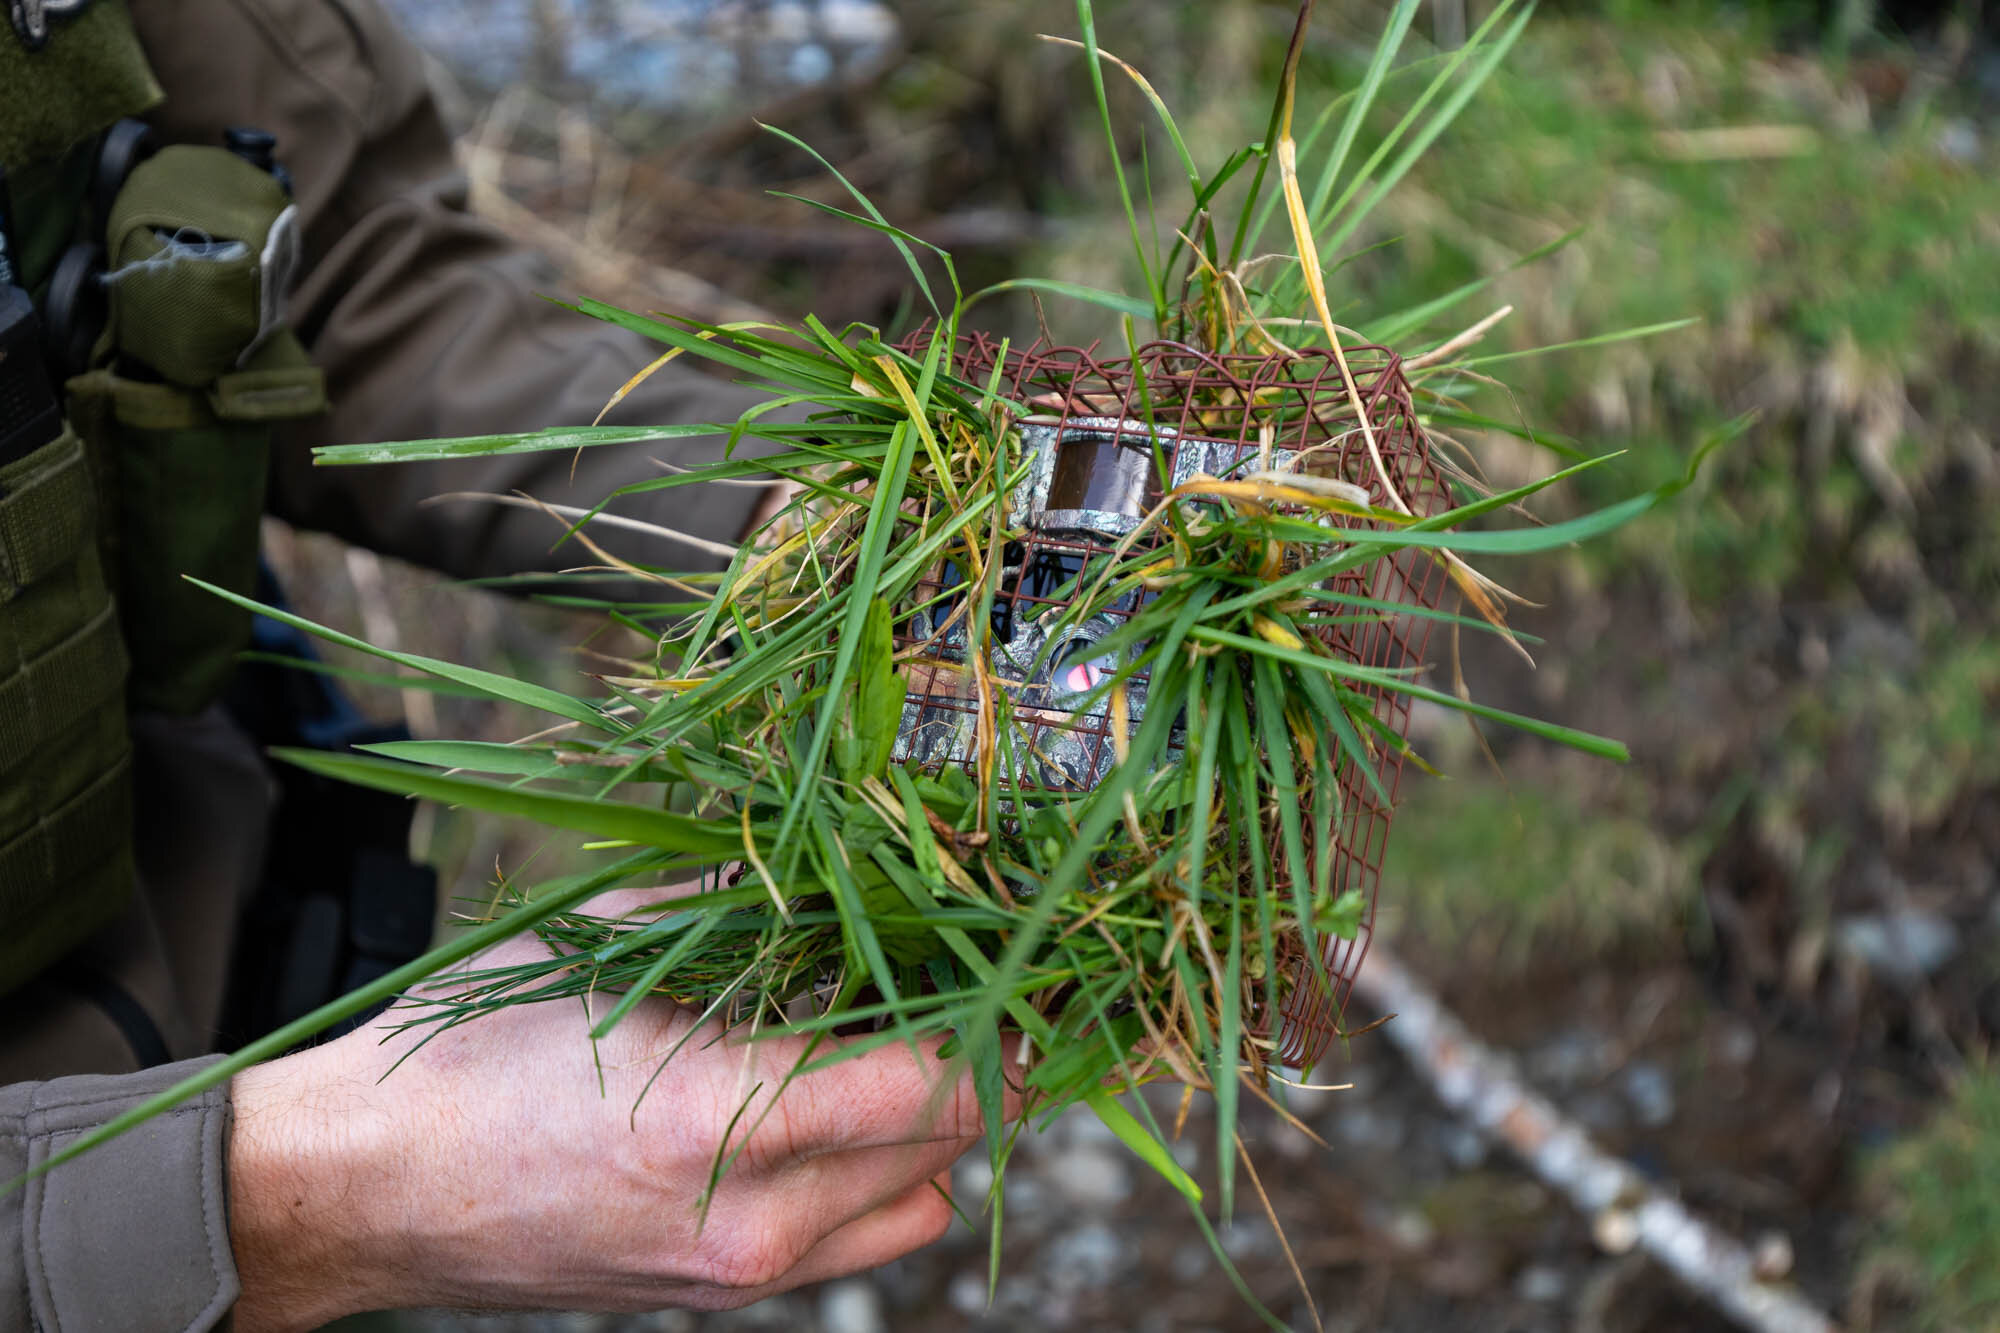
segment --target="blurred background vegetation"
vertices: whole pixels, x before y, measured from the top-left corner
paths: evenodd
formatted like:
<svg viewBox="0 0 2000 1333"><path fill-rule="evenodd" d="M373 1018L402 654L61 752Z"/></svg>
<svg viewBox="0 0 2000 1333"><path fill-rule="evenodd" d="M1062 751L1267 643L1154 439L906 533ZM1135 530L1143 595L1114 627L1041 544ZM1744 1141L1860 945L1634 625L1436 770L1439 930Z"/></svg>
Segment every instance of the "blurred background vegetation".
<svg viewBox="0 0 2000 1333"><path fill-rule="evenodd" d="M1678 475L1702 436L1748 411L1756 421L1678 502L1570 555L1488 570L1538 603L1518 623L1542 638L1535 671L1470 637L1439 662L1485 700L1624 738L1635 758L1622 770L1420 713L1413 734L1446 777L1406 784L1382 895L1389 935L1491 1039L1530 1051L1573 1112L1643 1066L1677 1093L1662 1121L1639 1098L1598 1132L1728 1221L1784 1233L1805 1288L1854 1327L2000 1328L1999 1081L1983 1058L2000 1025L2000 482L2000 14L1985 2L1575 0L1544 5L1506 66L1352 244L1332 285L1337 318L1352 324L1494 274L1493 285L1404 350L1419 351L1502 304L1514 307L1481 350L1510 351L1689 316L1696 324L1655 338L1506 362L1478 409L1566 450L1625 453L1537 511L1554 518ZM774 187L833 201L838 184L752 123L752 115L806 136L900 224L955 252L969 287L1028 273L1117 287L1128 247L1079 57L1033 36L1076 30L1068 0L404 0L395 6L432 54L480 209L556 257L576 289L612 301L735 318L758 310L894 326L911 320L901 260L878 238L764 193ZM1692 1327L1708 1317L1598 1258L1571 1228L1526 1256L1484 1167L1399 1186L1393 1162L1378 1185L1405 1210L1303 1223L1384 1235L1395 1278L1363 1327ZM1102 0L1099 39L1155 82L1205 161L1259 136L1295 7L1289 0ZM501 615L479 599L280 533L334 624L387 615L410 647L573 665L574 624ZM1301 76L1312 106L1359 75L1387 5L1321 5ZM1007 298L986 307L996 332L1082 342L1114 332L1101 311ZM1561 460L1505 428L1459 436L1494 482L1516 482ZM435 849L476 885L506 853L505 834L443 823ZM1480 0L1443 0L1420 17L1416 57L1450 47L1484 15ZM1113 86L1129 163L1167 152L1136 95ZM1568 1037L1617 1048L1572 1087L1540 1057ZM514 722L441 699L417 726L506 736ZM1438 1252L1484 1244L1483 1278L1439 1277ZM1412 1263L1394 1225L1414 1205L1430 1230L1425 1262ZM1182 196L1159 170L1160 213L1178 216ZM1337 1294L1363 1260L1328 1259Z"/></svg>

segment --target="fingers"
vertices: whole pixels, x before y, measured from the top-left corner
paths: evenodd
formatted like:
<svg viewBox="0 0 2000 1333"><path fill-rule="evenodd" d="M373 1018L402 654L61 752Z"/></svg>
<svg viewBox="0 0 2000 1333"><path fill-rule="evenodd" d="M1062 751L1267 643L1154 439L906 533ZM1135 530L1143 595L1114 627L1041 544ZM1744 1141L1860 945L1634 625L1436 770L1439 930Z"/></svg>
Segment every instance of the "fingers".
<svg viewBox="0 0 2000 1333"><path fill-rule="evenodd" d="M718 876L711 874L704 878L670 885L608 890L586 899L574 909L578 914L611 919L630 918L634 924L645 924L663 915L667 904L717 889L721 885Z"/></svg>
<svg viewBox="0 0 2000 1333"><path fill-rule="evenodd" d="M752 1287L715 1290L721 1306L736 1307L807 1284L835 1279L876 1268L942 1237L955 1219L949 1200L949 1173L942 1173L934 1179L925 1179L871 1211L824 1236L779 1277Z"/></svg>
<svg viewBox="0 0 2000 1333"><path fill-rule="evenodd" d="M833 1279L880 1266L943 1237L955 1218L949 1200L950 1175L946 1172L920 1182L882 1206L830 1234L812 1249L793 1271L794 1285Z"/></svg>
<svg viewBox="0 0 2000 1333"><path fill-rule="evenodd" d="M824 1154L808 1161L794 1161L774 1170L746 1172L734 1179L724 1176L708 1223L713 1234L727 1238L731 1251L744 1251L765 1264L777 1257L782 1272L829 1236L838 1233L920 1188L929 1192L931 1180L947 1180L952 1162L981 1142L978 1138L927 1141Z"/></svg>
<svg viewBox="0 0 2000 1333"><path fill-rule="evenodd" d="M970 1139L984 1133L985 1127L969 1062L962 1056L941 1060L937 1055L938 1041L920 1043L914 1052L908 1043L894 1043L862 1056L820 1069L793 1082L782 1095L790 1130L801 1159L832 1151L847 1151L933 1141ZM1002 1115L1008 1119L1020 1114L1020 1097L1009 1085L1003 1089ZM1012 1061L1003 1053L1003 1069L1012 1070Z"/></svg>
<svg viewBox="0 0 2000 1333"><path fill-rule="evenodd" d="M813 1211L829 1232L873 1212L928 1181L948 1174L949 1168L962 1154L983 1142L975 1137L894 1145L830 1154L808 1164L802 1169L810 1174Z"/></svg>

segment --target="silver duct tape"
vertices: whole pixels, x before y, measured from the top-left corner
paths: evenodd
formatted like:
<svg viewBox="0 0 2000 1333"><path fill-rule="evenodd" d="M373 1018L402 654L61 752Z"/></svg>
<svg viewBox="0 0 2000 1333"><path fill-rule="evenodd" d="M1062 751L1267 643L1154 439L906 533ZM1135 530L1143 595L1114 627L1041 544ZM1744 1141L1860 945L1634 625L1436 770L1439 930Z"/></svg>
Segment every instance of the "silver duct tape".
<svg viewBox="0 0 2000 1333"><path fill-rule="evenodd" d="M1143 446L1173 456L1168 489L1188 483L1200 475L1223 477L1244 471L1254 452L1235 442L1182 435L1174 426L1152 426L1133 418L1079 417L1060 423L1050 419L1028 418L1020 426L1021 445L1029 472L1010 497L1007 519L1010 527L1055 532L1089 533L1116 539L1133 531L1144 513L1086 508L1057 508L1050 505L1061 447L1071 444ZM1276 471L1288 467L1297 455L1290 449L1273 449L1269 466Z"/></svg>

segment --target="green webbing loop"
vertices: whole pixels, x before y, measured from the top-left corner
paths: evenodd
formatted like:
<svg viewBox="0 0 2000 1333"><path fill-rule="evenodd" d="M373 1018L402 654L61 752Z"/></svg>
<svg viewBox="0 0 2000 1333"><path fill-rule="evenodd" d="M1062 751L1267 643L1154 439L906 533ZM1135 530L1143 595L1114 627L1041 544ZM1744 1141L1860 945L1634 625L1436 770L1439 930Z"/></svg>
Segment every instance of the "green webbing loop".
<svg viewBox="0 0 2000 1333"><path fill-rule="evenodd" d="M0 31L0 164L10 169L55 158L123 117L139 115L158 103L163 95L146 61L123 0L99 0L84 13L55 25L44 48L31 53L10 31Z"/></svg>
<svg viewBox="0 0 2000 1333"><path fill-rule="evenodd" d="M6 604L26 588L71 562L90 534L94 484L80 444L72 436L64 449L30 455L19 472L10 471L6 487L0 489L0 604Z"/></svg>
<svg viewBox="0 0 2000 1333"><path fill-rule="evenodd" d="M129 760L122 760L86 788L0 848L0 920L10 927L0 935L0 994L23 981L104 925L130 896L132 808ZM60 886L64 893L51 902L51 890Z"/></svg>
<svg viewBox="0 0 2000 1333"><path fill-rule="evenodd" d="M128 666L115 608L108 600L101 610L74 634L0 681L0 780L27 761L43 743L54 739L78 718L99 707L123 708L117 698Z"/></svg>
<svg viewBox="0 0 2000 1333"><path fill-rule="evenodd" d="M301 363L243 370L220 376L207 392L208 408L221 420L241 422L265 422L296 419L319 414L326 410L323 374L318 369ZM279 355L259 359L276 360L287 352L281 343L271 349Z"/></svg>

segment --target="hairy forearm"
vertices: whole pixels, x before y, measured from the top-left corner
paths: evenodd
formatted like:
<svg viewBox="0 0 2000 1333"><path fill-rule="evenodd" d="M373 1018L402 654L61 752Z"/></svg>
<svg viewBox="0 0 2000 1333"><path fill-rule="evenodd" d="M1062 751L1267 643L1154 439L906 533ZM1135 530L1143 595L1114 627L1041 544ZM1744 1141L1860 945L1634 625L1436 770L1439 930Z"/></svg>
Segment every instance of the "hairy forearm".
<svg viewBox="0 0 2000 1333"><path fill-rule="evenodd" d="M314 1328L344 1314L411 1303L417 1295L408 1279L410 1265L396 1243L393 1216L399 1207L398 1145L384 1112L382 1086L342 1076L318 1051L247 1070L233 1081L235 1116L229 1163L230 1234L243 1291L234 1318L238 1333L257 1333Z"/></svg>

